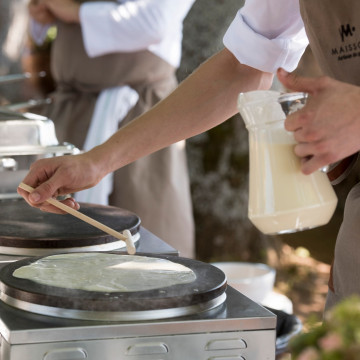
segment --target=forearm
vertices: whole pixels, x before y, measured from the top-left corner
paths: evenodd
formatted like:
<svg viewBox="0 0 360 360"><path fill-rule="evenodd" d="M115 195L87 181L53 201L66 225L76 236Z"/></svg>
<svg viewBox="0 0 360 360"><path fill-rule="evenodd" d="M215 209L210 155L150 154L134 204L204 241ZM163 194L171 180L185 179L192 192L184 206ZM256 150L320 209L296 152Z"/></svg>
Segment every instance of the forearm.
<svg viewBox="0 0 360 360"><path fill-rule="evenodd" d="M73 0L43 0L43 4L52 15L55 18L66 23L72 23L79 24L80 20L79 16L80 4Z"/></svg>
<svg viewBox="0 0 360 360"><path fill-rule="evenodd" d="M106 172L111 172L139 158L156 151L180 140L189 138L216 126L234 115L237 111L237 96L241 92L259 89L267 89L271 86L273 75L239 64L230 52L225 49L207 61L196 71L180 84L178 88L171 94L146 113L136 119L120 130L102 145L93 149L91 155L99 161L106 158Z"/></svg>

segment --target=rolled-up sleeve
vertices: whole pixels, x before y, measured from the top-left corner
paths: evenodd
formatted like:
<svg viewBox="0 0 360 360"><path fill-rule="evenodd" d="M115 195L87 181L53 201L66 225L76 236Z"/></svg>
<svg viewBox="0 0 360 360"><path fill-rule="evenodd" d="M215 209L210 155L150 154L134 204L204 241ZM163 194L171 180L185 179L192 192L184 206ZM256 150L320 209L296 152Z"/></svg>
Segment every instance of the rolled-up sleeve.
<svg viewBox="0 0 360 360"><path fill-rule="evenodd" d="M247 0L244 6L238 12L229 27L223 39L224 45L238 60L241 63L263 71L274 73L279 67L283 67L286 71L293 71L297 66L308 44L308 40L305 31L299 8L298 0Z"/></svg>

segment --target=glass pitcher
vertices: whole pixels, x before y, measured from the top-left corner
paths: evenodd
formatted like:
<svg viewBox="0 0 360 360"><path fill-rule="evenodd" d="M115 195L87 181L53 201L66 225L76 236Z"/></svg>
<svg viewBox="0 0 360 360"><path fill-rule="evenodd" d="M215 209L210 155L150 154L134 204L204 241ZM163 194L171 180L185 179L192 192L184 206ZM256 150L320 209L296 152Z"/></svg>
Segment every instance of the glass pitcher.
<svg viewBox="0 0 360 360"><path fill-rule="evenodd" d="M250 163L249 184L249 196L248 215L253 224L261 231L266 234L275 234L288 233L308 229L326 224L331 219L337 204L337 197L325 172L320 170L305 176L300 169L300 158L295 155L294 150L295 141L292 132L285 131L284 122L287 115L303 107L306 101L307 93L291 93L285 94L275 91L268 91L254 91L240 94L238 100L238 107L249 133L249 159Z"/></svg>

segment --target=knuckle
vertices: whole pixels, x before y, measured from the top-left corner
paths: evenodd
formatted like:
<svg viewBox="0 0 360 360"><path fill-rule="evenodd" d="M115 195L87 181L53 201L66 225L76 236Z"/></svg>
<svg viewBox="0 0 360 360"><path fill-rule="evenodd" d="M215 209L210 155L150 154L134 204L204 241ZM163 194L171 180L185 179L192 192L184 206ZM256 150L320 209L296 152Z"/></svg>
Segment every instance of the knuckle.
<svg viewBox="0 0 360 360"><path fill-rule="evenodd" d="M327 148L327 144L323 141L319 141L314 144L314 148L317 154L326 154L328 150Z"/></svg>
<svg viewBox="0 0 360 360"><path fill-rule="evenodd" d="M308 106L306 107L304 107L299 113L300 118L304 126L305 125L311 124L314 119L316 115L316 114L313 108Z"/></svg>
<svg viewBox="0 0 360 360"><path fill-rule="evenodd" d="M301 127L305 126L309 123L310 115L308 111L304 110L305 111L299 112L298 117L298 123Z"/></svg>
<svg viewBox="0 0 360 360"><path fill-rule="evenodd" d="M329 164L329 163L333 162L336 157L336 151L332 148L330 143L327 141L322 141L315 143L314 146L315 153L319 155L325 163Z"/></svg>
<svg viewBox="0 0 360 360"><path fill-rule="evenodd" d="M314 143L315 142L320 138L319 133L317 130L309 130L305 132L303 136L305 141L308 142ZM317 148L321 146L322 145L318 143L314 146Z"/></svg>
<svg viewBox="0 0 360 360"><path fill-rule="evenodd" d="M51 182L46 182L41 185L41 189L43 193L52 194L54 194L55 190L55 188Z"/></svg>

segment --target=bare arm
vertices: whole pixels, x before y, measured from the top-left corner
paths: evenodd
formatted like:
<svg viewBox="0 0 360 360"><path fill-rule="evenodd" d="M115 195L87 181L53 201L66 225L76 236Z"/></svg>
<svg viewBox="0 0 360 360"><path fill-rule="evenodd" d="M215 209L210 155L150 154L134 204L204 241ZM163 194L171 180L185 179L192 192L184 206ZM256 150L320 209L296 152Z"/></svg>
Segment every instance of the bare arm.
<svg viewBox="0 0 360 360"><path fill-rule="evenodd" d="M55 19L51 12L48 10L46 6L42 1L30 0L28 4L28 8L30 16L37 22L40 24L44 25L51 24L55 21Z"/></svg>
<svg viewBox="0 0 360 360"><path fill-rule="evenodd" d="M80 4L73 0L30 0L28 6L30 15L38 22L42 24L48 24L53 22L57 19L61 20L68 23L80 23L79 14Z"/></svg>
<svg viewBox="0 0 360 360"><path fill-rule="evenodd" d="M19 193L32 205L51 211L58 211L42 203L49 197L66 194L94 186L105 175L139 158L149 154L180 140L191 137L207 130L225 121L237 112L236 103L239 92L260 89L267 89L271 86L273 75L269 73L264 73L239 63L229 51L224 49L204 63L171 94L146 113L142 115L117 132L105 143L84 154L80 155L41 160L34 164L23 182L37 188L36 193L29 198L25 192L19 189Z"/></svg>
<svg viewBox="0 0 360 360"><path fill-rule="evenodd" d="M79 14L80 4L73 0L42 0L50 11L51 11L56 18L68 23L79 23L80 21Z"/></svg>
<svg viewBox="0 0 360 360"><path fill-rule="evenodd" d="M212 128L227 120L237 112L237 97L240 92L258 89L267 89L271 86L273 75L268 73L264 73L239 63L228 50L224 49L205 63L195 72L179 85L177 89L145 114L129 124L98 148L94 148L92 153L104 153L111 154L106 172L111 172L141 157L165 147L180 140L189 138ZM131 149L128 145L128 139L132 140Z"/></svg>

